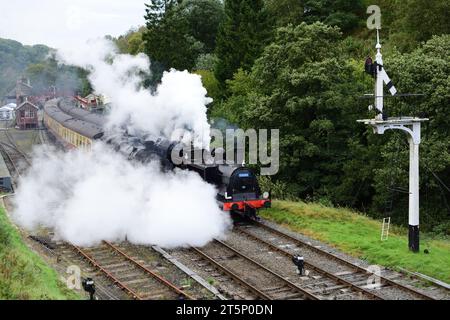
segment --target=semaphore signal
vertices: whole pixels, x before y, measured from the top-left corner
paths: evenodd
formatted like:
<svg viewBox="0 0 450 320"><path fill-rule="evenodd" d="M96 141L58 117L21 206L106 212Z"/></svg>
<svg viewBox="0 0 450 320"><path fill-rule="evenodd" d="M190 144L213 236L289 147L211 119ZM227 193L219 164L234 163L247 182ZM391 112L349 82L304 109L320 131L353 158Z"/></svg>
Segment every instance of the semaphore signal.
<svg viewBox="0 0 450 320"><path fill-rule="evenodd" d="M365 67L366 72L375 77L375 94L371 95L374 99L374 103L377 114L374 119L369 119L359 120L357 121L371 126L376 134L383 134L387 130L400 130L406 133L409 141L410 149L409 182L409 240L408 245L410 250L414 252L419 252L419 146L421 142L421 123L430 119L415 117L388 117L388 114L384 108L384 84L392 96L407 96L411 94L403 94L397 95L397 90L387 74L383 64L379 31L377 27L376 61L373 63L369 56L366 60ZM369 110L373 110L374 106L369 106Z"/></svg>

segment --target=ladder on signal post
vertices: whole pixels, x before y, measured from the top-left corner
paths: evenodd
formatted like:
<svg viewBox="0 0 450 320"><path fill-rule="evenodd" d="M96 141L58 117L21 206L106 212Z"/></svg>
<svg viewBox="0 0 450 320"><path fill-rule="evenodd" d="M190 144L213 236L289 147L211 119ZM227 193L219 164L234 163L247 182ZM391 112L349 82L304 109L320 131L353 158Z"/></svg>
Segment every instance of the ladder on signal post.
<svg viewBox="0 0 450 320"><path fill-rule="evenodd" d="M389 233L390 223L391 218L389 216L388 218L384 218L383 221L381 235L381 241L385 241L388 240Z"/></svg>

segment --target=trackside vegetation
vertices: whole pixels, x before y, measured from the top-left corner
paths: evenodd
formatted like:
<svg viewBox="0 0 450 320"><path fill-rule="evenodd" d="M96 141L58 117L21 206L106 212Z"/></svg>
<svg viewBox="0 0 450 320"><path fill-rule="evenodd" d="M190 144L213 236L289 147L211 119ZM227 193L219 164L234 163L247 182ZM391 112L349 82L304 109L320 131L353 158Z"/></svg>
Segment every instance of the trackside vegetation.
<svg viewBox="0 0 450 320"><path fill-rule="evenodd" d="M377 264L395 269L399 267L424 274L446 282L450 284L450 239L434 238L429 234L421 233L421 253L413 253L408 250L407 241L407 229L396 226L392 227L387 241L380 241L381 221L374 220L355 211L343 208L332 208L321 204L286 201L274 201L273 208L261 212L262 216L267 219L326 243L351 255L365 260L372 264ZM426 248L430 252L427 254L423 253Z"/></svg>
<svg viewBox="0 0 450 320"><path fill-rule="evenodd" d="M69 299L81 299L76 293L68 289L59 279L57 273L48 266L38 255L33 252L24 244L18 231L10 222L5 212L4 208L0 207L0 299L17 300L29 299L30 300L52 299L56 300Z"/></svg>

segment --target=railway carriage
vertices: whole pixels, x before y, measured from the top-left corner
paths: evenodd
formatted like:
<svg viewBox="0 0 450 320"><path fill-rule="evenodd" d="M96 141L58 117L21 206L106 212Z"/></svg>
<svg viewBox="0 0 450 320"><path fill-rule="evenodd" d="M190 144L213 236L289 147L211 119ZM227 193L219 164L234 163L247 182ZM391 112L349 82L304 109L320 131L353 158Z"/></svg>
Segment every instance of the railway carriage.
<svg viewBox="0 0 450 320"><path fill-rule="evenodd" d="M84 114L80 112L79 114L69 113L69 108L65 109L60 102L60 100L55 99L47 102L44 107L44 115L43 120L45 125L52 134L68 149L77 148L90 148L94 140L100 139L103 135L103 130L97 117L92 117L92 114L84 110L80 109L79 110L84 112ZM98 122L87 121L90 119L94 119Z"/></svg>

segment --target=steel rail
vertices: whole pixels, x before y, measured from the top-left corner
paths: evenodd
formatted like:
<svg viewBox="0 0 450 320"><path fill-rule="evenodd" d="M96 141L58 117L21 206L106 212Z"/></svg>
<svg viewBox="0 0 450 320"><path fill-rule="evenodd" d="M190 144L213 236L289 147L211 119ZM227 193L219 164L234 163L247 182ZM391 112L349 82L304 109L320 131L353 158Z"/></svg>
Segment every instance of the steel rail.
<svg viewBox="0 0 450 320"><path fill-rule="evenodd" d="M7 147L13 150L14 150L14 152L24 159L28 166L32 165L31 164L31 162L26 155L21 150L14 146L4 142L0 142L0 143L4 148L5 146Z"/></svg>
<svg viewBox="0 0 450 320"><path fill-rule="evenodd" d="M11 164L14 170L20 178L21 175L18 169L15 164L15 163L12 159L11 155L6 151L6 149L2 143L0 143L0 148L4 153L7 157L7 159Z"/></svg>
<svg viewBox="0 0 450 320"><path fill-rule="evenodd" d="M270 296L261 291L254 286L243 279L237 275L232 271L218 262L214 259L202 251L197 248L193 247L189 249L191 249L208 261L223 272L232 278L236 281L244 286L257 296L260 298L267 300L274 300Z"/></svg>
<svg viewBox="0 0 450 320"><path fill-rule="evenodd" d="M327 256L332 259L337 261L350 267L361 272L372 273L365 268L357 265L332 253L316 247L302 240L298 239L258 221L254 221L254 224L257 226L267 230L287 239L295 243L308 248L320 254ZM381 281L405 291L407 291L426 300L437 300L433 297L428 295L417 290L398 283L395 281L380 275L379 277Z"/></svg>
<svg viewBox="0 0 450 320"><path fill-rule="evenodd" d="M142 300L142 299L138 294L137 292L136 292L124 283L118 279L112 274L95 261L92 257L79 247L77 246L72 245L73 248L87 260L92 265L96 268L103 272L106 277L113 281L113 283L117 285L122 289L132 296L134 299L138 300Z"/></svg>
<svg viewBox="0 0 450 320"><path fill-rule="evenodd" d="M27 155L18 147L16 143L12 137L9 132L9 128L4 131L7 138L10 142L10 144L9 145L3 142L3 144L7 145L17 151L25 160L28 164L29 165L31 165L31 163L29 160Z"/></svg>
<svg viewBox="0 0 450 320"><path fill-rule="evenodd" d="M314 264L310 262L305 261L304 264L308 267L325 276L332 279L337 282L344 285L357 291L365 294L377 300L385 300L382 297L362 287L356 285L351 282L321 268ZM291 253L269 242L254 235L243 229L239 228L238 230L256 241L262 243L267 246L273 250L278 252L290 258L294 257Z"/></svg>
<svg viewBox="0 0 450 320"><path fill-rule="evenodd" d="M184 292L170 282L154 272L146 267L142 264L127 254L122 250L116 246L109 242L105 241L103 241L105 244L138 267L168 288L180 295L190 300L195 300L195 298Z"/></svg>
<svg viewBox="0 0 450 320"><path fill-rule="evenodd" d="M311 293L307 290L302 288L288 280L283 277L277 273L269 269L253 259L243 254L234 248L223 242L214 238L214 242L219 244L229 250L233 252L233 253L247 261L268 273L272 275L276 278L295 291L299 292L303 295L308 299L313 300L320 300L319 297Z"/></svg>

